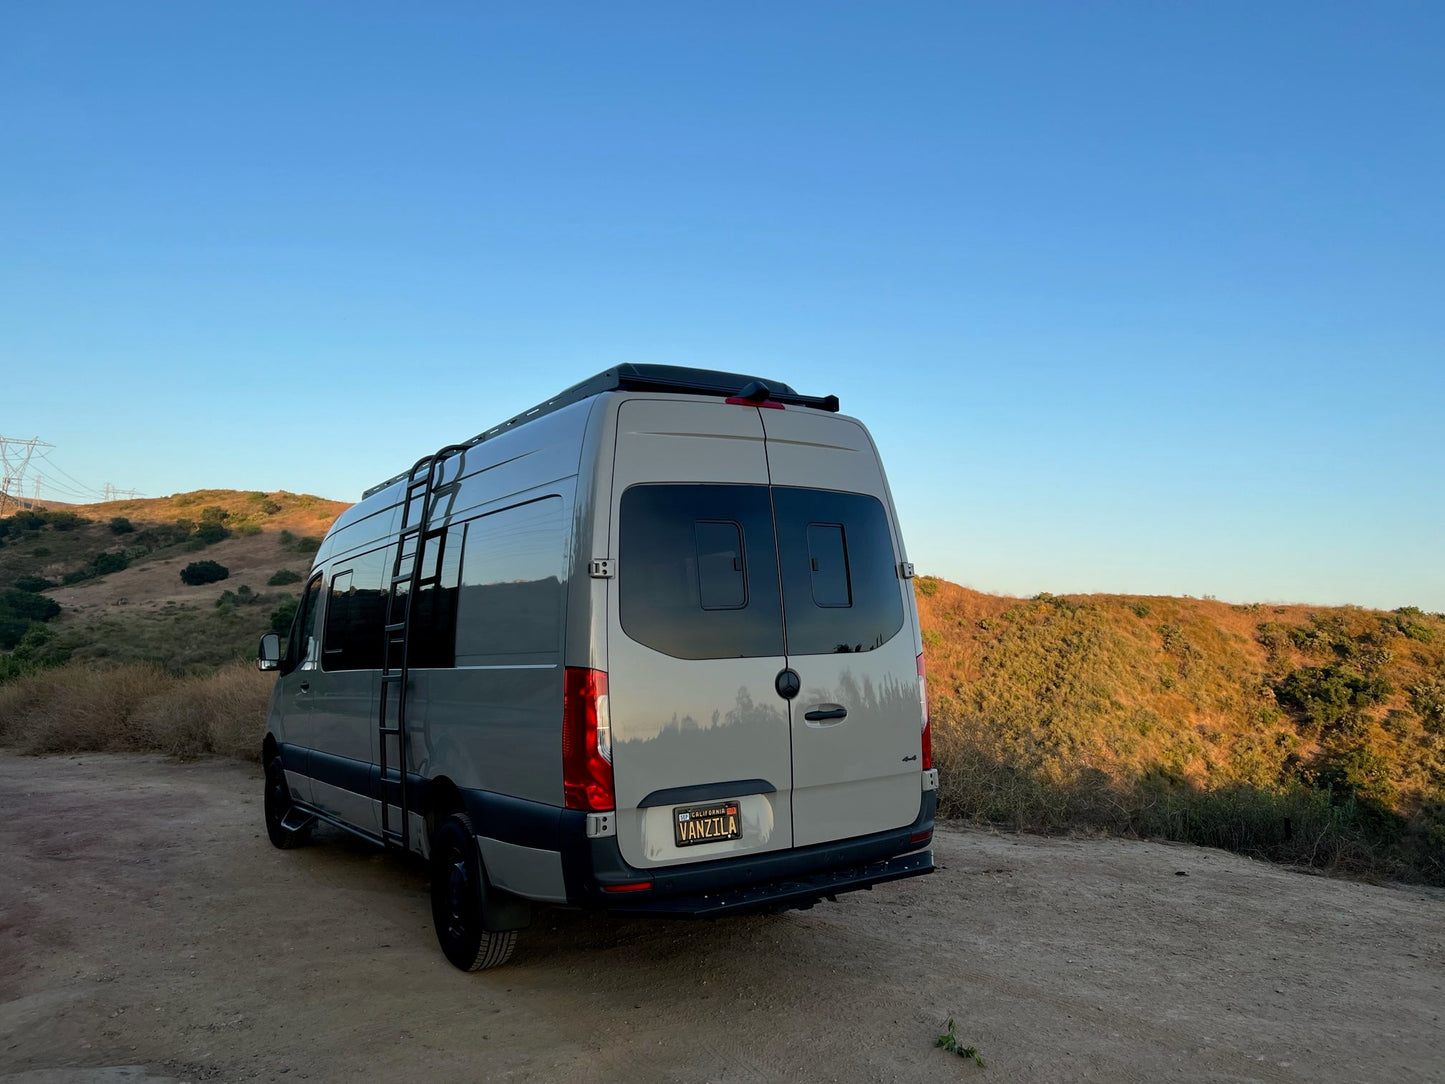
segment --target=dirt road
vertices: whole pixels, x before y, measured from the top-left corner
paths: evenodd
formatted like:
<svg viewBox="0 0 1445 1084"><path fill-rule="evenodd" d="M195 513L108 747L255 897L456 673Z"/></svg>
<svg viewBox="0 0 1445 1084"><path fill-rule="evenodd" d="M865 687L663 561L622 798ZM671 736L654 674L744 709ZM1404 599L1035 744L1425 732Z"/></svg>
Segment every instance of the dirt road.
<svg viewBox="0 0 1445 1084"><path fill-rule="evenodd" d="M423 881L415 870L329 829L307 848L278 853L264 839L256 770L224 760L179 765L141 756L24 759L0 753L0 1080L34 1082L138 1080L418 1080L1139 1080L1445 1080L1445 892L1329 881L1198 848L1117 841L1065 841L946 829L936 839L941 872L787 915L695 923L619 920L560 911L543 912L505 969L468 976L451 969L435 946ZM949 1016L987 1063L983 1069L932 1046Z"/></svg>

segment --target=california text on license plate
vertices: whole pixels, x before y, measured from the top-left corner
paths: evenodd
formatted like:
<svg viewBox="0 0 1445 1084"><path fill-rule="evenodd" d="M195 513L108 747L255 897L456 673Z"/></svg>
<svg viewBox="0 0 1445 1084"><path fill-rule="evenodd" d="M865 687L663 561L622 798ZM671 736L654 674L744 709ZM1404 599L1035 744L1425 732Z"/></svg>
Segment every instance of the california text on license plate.
<svg viewBox="0 0 1445 1084"><path fill-rule="evenodd" d="M683 807L674 810L675 844L680 847L740 838L741 828L738 802L732 801L703 806Z"/></svg>

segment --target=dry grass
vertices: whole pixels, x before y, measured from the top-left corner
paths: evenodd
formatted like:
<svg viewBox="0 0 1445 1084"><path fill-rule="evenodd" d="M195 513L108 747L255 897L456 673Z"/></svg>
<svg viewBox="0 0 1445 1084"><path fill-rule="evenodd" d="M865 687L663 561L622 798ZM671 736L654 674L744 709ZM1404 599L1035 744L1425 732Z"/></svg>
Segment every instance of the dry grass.
<svg viewBox="0 0 1445 1084"><path fill-rule="evenodd" d="M132 664L104 670L73 664L44 671L0 686L0 743L29 755L89 751L157 751L185 759L211 753L258 761L273 678L244 663L234 663L206 675L181 677L149 664Z"/></svg>

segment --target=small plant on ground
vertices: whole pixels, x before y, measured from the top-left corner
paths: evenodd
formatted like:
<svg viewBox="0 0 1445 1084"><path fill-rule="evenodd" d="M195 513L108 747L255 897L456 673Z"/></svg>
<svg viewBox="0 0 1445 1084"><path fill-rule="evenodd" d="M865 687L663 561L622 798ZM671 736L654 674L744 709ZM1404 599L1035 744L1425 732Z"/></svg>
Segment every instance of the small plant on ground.
<svg viewBox="0 0 1445 1084"><path fill-rule="evenodd" d="M109 522L109 528L112 533L118 535L130 533L134 532L135 528L128 518L121 516L117 516L112 518Z"/></svg>
<svg viewBox="0 0 1445 1084"><path fill-rule="evenodd" d="M229 571L226 567L214 561L206 560L190 563L180 571L180 577L187 585L196 586L221 581L228 577Z"/></svg>
<svg viewBox="0 0 1445 1084"><path fill-rule="evenodd" d="M985 1065L976 1047L961 1044L957 1034L954 1020L950 1018L947 1022L946 1031L937 1038L935 1045L964 1058L973 1060L981 1069Z"/></svg>
<svg viewBox="0 0 1445 1084"><path fill-rule="evenodd" d="M281 569L272 575L267 582L269 586L282 586L298 582L303 578L300 574L290 569Z"/></svg>

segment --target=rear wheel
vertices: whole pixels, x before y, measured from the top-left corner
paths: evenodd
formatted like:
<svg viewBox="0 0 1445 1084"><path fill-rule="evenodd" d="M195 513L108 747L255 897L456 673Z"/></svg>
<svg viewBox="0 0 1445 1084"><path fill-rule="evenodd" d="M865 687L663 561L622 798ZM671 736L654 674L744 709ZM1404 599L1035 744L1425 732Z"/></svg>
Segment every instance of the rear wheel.
<svg viewBox="0 0 1445 1084"><path fill-rule="evenodd" d="M267 766L265 774L264 810L268 837L275 847L285 849L295 847L306 841L310 834L313 821L308 821L299 828L287 828L284 823L287 816L294 808L280 757L274 757Z"/></svg>
<svg viewBox="0 0 1445 1084"><path fill-rule="evenodd" d="M431 848L431 892L434 923L439 942L446 957L453 965L465 971L475 971L500 965L509 959L515 947L517 932L512 930L498 932L485 930L483 917L488 889L470 819L464 814L456 814L447 818L437 829Z"/></svg>

